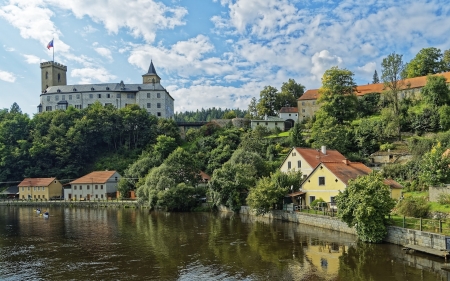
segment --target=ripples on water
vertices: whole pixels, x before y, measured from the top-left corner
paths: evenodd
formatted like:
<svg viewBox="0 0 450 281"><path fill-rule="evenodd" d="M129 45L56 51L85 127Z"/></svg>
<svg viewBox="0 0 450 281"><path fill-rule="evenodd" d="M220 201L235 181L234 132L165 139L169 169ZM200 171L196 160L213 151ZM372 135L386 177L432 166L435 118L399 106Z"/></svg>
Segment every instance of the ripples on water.
<svg viewBox="0 0 450 281"><path fill-rule="evenodd" d="M213 280L302 280L306 281L327 280L412 280L432 281L450 279L440 268L443 264L443 260L426 256L404 254L400 247L385 244L381 245L358 244L353 236L307 226L229 214L149 212L145 210L123 209L96 209L50 208L50 219L45 219L35 213L32 208L16 207L0 207L0 280Z"/></svg>

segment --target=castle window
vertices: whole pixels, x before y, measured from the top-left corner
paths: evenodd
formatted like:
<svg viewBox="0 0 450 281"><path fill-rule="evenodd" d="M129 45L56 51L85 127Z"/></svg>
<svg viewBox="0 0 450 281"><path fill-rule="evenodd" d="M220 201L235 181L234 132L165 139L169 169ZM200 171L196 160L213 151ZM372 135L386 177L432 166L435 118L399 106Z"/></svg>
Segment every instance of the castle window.
<svg viewBox="0 0 450 281"><path fill-rule="evenodd" d="M157 93L157 98L160 98L160 93Z"/></svg>
<svg viewBox="0 0 450 281"><path fill-rule="evenodd" d="M80 94L77 94L76 97L78 99L80 99Z"/></svg>
<svg viewBox="0 0 450 281"><path fill-rule="evenodd" d="M108 87L106 87L106 90L110 90L110 88Z"/></svg>
<svg viewBox="0 0 450 281"><path fill-rule="evenodd" d="M147 92L147 98L150 98L151 97L149 92L148 94Z"/></svg>
<svg viewBox="0 0 450 281"><path fill-rule="evenodd" d="M298 160L298 162L297 165L298 163L298 168L301 168L301 160Z"/></svg>
<svg viewBox="0 0 450 281"><path fill-rule="evenodd" d="M48 79L48 72L46 72L45 77L45 79Z"/></svg>
<svg viewBox="0 0 450 281"><path fill-rule="evenodd" d="M157 112L157 116L161 117L159 116L161 116L161 112Z"/></svg>
<svg viewBox="0 0 450 281"><path fill-rule="evenodd" d="M315 105L315 101L313 101L312 104Z"/></svg>
<svg viewBox="0 0 450 281"><path fill-rule="evenodd" d="M305 111L305 109L302 109L303 114Z"/></svg>
<svg viewBox="0 0 450 281"><path fill-rule="evenodd" d="M101 98L101 94L98 94L98 98Z"/></svg>
<svg viewBox="0 0 450 281"><path fill-rule="evenodd" d="M107 98L111 98L111 96L108 92L107 97Z"/></svg>
<svg viewBox="0 0 450 281"><path fill-rule="evenodd" d="M49 96L47 96L47 101L50 101L51 99L51 97Z"/></svg>
<svg viewBox="0 0 450 281"><path fill-rule="evenodd" d="M111 105L112 107L112 103L105 103L105 106L110 106Z"/></svg>
<svg viewBox="0 0 450 281"><path fill-rule="evenodd" d="M62 99L64 102L65 98L65 95L62 95Z"/></svg>
<svg viewBox="0 0 450 281"><path fill-rule="evenodd" d="M133 94L127 94L127 98L130 99L134 98L133 97Z"/></svg>
<svg viewBox="0 0 450 281"><path fill-rule="evenodd" d="M72 95L69 95L69 100L72 100Z"/></svg>
<svg viewBox="0 0 450 281"><path fill-rule="evenodd" d="M157 108L161 108L161 103L157 103Z"/></svg>
<svg viewBox="0 0 450 281"><path fill-rule="evenodd" d="M58 82L60 82L60 76L59 72L57 76L58 78Z"/></svg>
<svg viewBox="0 0 450 281"><path fill-rule="evenodd" d="M147 108L151 108L151 103L147 103Z"/></svg>
<svg viewBox="0 0 450 281"><path fill-rule="evenodd" d="M305 102L302 102L302 106L306 105L305 104Z"/></svg>
<svg viewBox="0 0 450 281"><path fill-rule="evenodd" d="M93 94L89 94L89 98L92 99L93 99Z"/></svg>
<svg viewBox="0 0 450 281"><path fill-rule="evenodd" d="M75 108L78 109L82 109L81 105L75 105Z"/></svg>
<svg viewBox="0 0 450 281"><path fill-rule="evenodd" d="M73 88L73 92L76 92L78 90L75 88Z"/></svg>
<svg viewBox="0 0 450 281"><path fill-rule="evenodd" d="M52 111L52 106L46 106L46 111Z"/></svg>
<svg viewBox="0 0 450 281"><path fill-rule="evenodd" d="M139 85L138 88L139 92L141 89L141 87Z"/></svg>
<svg viewBox="0 0 450 281"><path fill-rule="evenodd" d="M57 94L55 97L55 101L58 101L59 100L59 96Z"/></svg>
<svg viewBox="0 0 450 281"><path fill-rule="evenodd" d="M60 93L61 92L60 89L57 89L57 92Z"/></svg>
<svg viewBox="0 0 450 281"><path fill-rule="evenodd" d="M117 98L121 98L121 94L119 92L117 95Z"/></svg>
<svg viewBox="0 0 450 281"><path fill-rule="evenodd" d="M91 89L91 91L94 91L95 90L92 86Z"/></svg>

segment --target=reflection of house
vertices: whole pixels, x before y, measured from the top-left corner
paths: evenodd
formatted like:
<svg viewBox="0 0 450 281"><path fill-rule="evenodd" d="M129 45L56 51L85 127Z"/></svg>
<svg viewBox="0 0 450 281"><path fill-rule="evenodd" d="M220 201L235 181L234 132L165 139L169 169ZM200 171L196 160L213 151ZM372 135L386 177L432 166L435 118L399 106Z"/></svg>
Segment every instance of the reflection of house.
<svg viewBox="0 0 450 281"><path fill-rule="evenodd" d="M290 171L301 171L304 178L308 176L318 164L324 161L330 162L331 161L341 161L346 159L343 155L336 150L327 150L325 146L322 146L321 150L318 150L310 148L306 148L296 147L292 148L288 155L283 162L280 167L280 171L286 173Z"/></svg>
<svg viewBox="0 0 450 281"><path fill-rule="evenodd" d="M116 193L118 188L118 182L122 176L115 171L94 171L82 177L70 182L71 188L69 189L64 189L64 197L67 199L79 200L102 199L104 200L110 197L112 198L116 197Z"/></svg>
<svg viewBox="0 0 450 281"><path fill-rule="evenodd" d="M298 108L296 107L282 107L279 112L279 117L285 121L285 130L288 130L294 126L294 122L295 124L298 120Z"/></svg>
<svg viewBox="0 0 450 281"><path fill-rule="evenodd" d="M4 198L14 199L15 198L19 198L19 190L18 186L10 186L1 192L0 195L4 196Z"/></svg>
<svg viewBox="0 0 450 281"><path fill-rule="evenodd" d="M300 122L307 118L311 118L320 107L317 101L320 96L319 89L312 89L305 92L298 100L298 104L299 120ZM404 89L399 93L399 98L402 99L406 97L415 97L419 94L421 90L426 84L427 79L425 78L428 76L422 76L420 77L410 78L402 81ZM357 86L355 94L359 97L363 96L367 94L376 93L381 93L386 90L383 83L376 84L372 84L364 85ZM445 73L440 73L435 75L440 75L444 76L447 80L447 82L450 82L450 71Z"/></svg>
<svg viewBox="0 0 450 281"><path fill-rule="evenodd" d="M62 184L55 178L25 178L19 185L19 199L43 199L47 200L54 196L61 196L62 192Z"/></svg>
<svg viewBox="0 0 450 281"><path fill-rule="evenodd" d="M284 123L284 119L277 117L267 116L263 119L265 120L251 120L251 128L254 129L258 126L262 126L267 128L270 130L272 130L276 128L281 129L279 130L284 131L285 129Z"/></svg>
<svg viewBox="0 0 450 281"><path fill-rule="evenodd" d="M333 204L335 201L335 197L348 186L350 180L355 179L359 176L367 175L373 171L363 164L358 162L351 162L345 158L345 160L334 162L321 162L302 183L300 191L290 195L294 199L294 204L299 205L308 206L315 200L321 198L326 202ZM395 199L400 198L401 194L402 186L393 180L384 180L385 184L391 187L391 197ZM295 201L299 198L300 196L300 201Z"/></svg>
<svg viewBox="0 0 450 281"><path fill-rule="evenodd" d="M390 150L386 151L379 151L372 154L368 157L371 159L371 165L376 166L382 166L387 164L400 163L404 163L412 159L412 154L405 150Z"/></svg>
<svg viewBox="0 0 450 281"><path fill-rule="evenodd" d="M324 277L335 276L338 274L339 266L339 258L346 251L344 246L340 246L336 243L328 243L322 242L317 245L309 245L304 248L305 253L305 257L313 266L319 276Z"/></svg>

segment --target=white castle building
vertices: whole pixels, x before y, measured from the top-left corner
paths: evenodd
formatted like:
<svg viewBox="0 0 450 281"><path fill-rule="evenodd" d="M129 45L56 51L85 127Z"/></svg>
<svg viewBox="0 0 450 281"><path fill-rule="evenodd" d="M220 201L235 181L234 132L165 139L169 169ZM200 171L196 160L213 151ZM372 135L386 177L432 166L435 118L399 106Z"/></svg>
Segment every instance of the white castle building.
<svg viewBox="0 0 450 281"><path fill-rule="evenodd" d="M60 109L64 110L71 106L80 109L88 107L97 101L104 105L112 105L120 109L132 104L136 104L146 109L148 113L156 116L160 118L171 118L174 114L174 100L169 93L160 83L161 78L157 74L153 64L151 61L148 72L142 76L143 80L143 84L124 84L122 80L120 83L87 84L71 85L67 85L66 72L67 74L67 66L54 62L45 62L40 64L41 72L41 88L40 103L38 106L38 113Z"/></svg>

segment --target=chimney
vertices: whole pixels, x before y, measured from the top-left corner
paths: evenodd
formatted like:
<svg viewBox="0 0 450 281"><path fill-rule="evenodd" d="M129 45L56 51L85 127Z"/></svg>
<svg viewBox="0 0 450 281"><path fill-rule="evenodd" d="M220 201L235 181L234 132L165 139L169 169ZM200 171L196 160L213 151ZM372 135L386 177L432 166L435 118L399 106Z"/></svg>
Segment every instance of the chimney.
<svg viewBox="0 0 450 281"><path fill-rule="evenodd" d="M322 154L326 155L326 146L321 146L321 150Z"/></svg>
<svg viewBox="0 0 450 281"><path fill-rule="evenodd" d="M349 165L350 161L347 159L345 159L341 161L343 162L343 163L347 165Z"/></svg>

